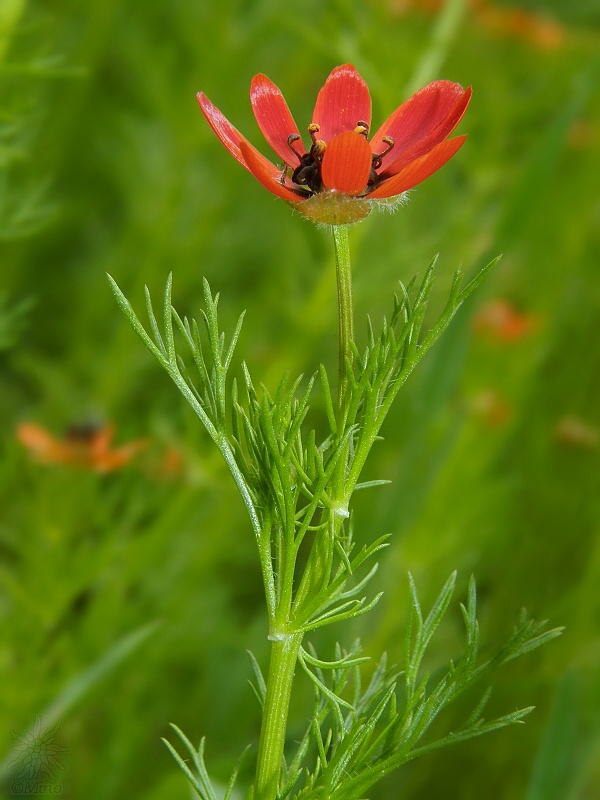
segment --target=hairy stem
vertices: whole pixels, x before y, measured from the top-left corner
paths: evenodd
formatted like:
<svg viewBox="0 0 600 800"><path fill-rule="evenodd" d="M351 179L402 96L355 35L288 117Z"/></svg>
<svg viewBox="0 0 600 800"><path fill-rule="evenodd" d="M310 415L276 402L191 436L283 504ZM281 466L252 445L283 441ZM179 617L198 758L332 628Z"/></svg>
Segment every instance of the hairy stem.
<svg viewBox="0 0 600 800"><path fill-rule="evenodd" d="M283 759L289 705L295 668L303 636L301 632L290 633L284 628L279 631L272 632L272 646L258 753L257 768L253 800L276 800ZM352 345L354 336L351 268L349 246L348 225L332 226L335 256L339 320L338 361L338 415L341 424L345 411L347 388L347 362L352 360ZM328 536L319 538L314 543L304 576L295 598L296 606L301 605L310 586L329 581L333 540L341 523L341 519L336 519ZM342 493L346 458L340 458L340 465L332 482L335 489ZM288 610L279 609L287 616Z"/></svg>
<svg viewBox="0 0 600 800"><path fill-rule="evenodd" d="M352 297L352 280L349 245L348 225L332 226L335 254L339 320L338 359L338 411L343 409L347 387L346 366L346 359L352 359L352 351L350 345L353 341L354 337L353 306Z"/></svg>
<svg viewBox="0 0 600 800"><path fill-rule="evenodd" d="M272 642L270 663L259 744L254 800L276 800L284 750L289 704L295 668L303 635L302 633L281 634L281 638Z"/></svg>

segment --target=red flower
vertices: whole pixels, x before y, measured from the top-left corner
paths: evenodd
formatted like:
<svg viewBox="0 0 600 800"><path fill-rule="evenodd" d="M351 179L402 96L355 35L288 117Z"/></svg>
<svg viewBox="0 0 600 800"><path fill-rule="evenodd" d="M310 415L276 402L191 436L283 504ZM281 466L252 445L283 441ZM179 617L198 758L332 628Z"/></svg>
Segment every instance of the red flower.
<svg viewBox="0 0 600 800"><path fill-rule="evenodd" d="M99 427L94 424L77 425L70 428L64 438L56 438L42 427L25 421L16 428L16 436L37 461L47 464L61 464L74 467L81 467L100 473L112 472L125 466L147 444L145 440L138 440L119 447L111 447L115 429L109 424Z"/></svg>
<svg viewBox="0 0 600 800"><path fill-rule="evenodd" d="M499 299L490 301L482 307L474 319L474 325L475 331L499 342L506 343L520 340L536 330L539 325L539 318L534 315L520 312L506 301Z"/></svg>
<svg viewBox="0 0 600 800"><path fill-rule="evenodd" d="M269 161L241 135L202 92L197 95L201 109L209 124L227 150L273 194L292 203L309 218L329 224L341 224L362 219L371 211L371 201L383 201L402 194L426 179L447 162L463 144L466 136L447 139L459 123L470 101L471 90L449 81L436 81L427 85L398 107L369 140L371 120L371 100L367 85L354 67L347 63L333 70L318 95L311 123L308 128L311 146L307 149L280 90L263 74L256 75L252 80L250 98L255 117L264 136L283 164L280 168Z"/></svg>

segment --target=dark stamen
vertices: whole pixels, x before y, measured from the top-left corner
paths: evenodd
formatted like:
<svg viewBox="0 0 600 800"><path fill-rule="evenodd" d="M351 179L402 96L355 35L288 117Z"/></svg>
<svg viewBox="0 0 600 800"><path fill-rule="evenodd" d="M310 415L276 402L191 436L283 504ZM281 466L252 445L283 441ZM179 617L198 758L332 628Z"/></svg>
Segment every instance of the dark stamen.
<svg viewBox="0 0 600 800"><path fill-rule="evenodd" d="M359 120L356 125L354 132L365 136L365 138L368 138L369 130L369 124L362 120Z"/></svg>
<svg viewBox="0 0 600 800"><path fill-rule="evenodd" d="M393 149L394 145L394 139L389 136L382 137L382 142L386 144L387 146L381 153L373 155L372 165L374 169L379 169L381 166L383 157L389 153Z"/></svg>
<svg viewBox="0 0 600 800"><path fill-rule="evenodd" d="M316 138L316 134L320 131L320 126L316 123L311 123L308 127L308 131L312 142L315 144L317 140Z"/></svg>
<svg viewBox="0 0 600 800"><path fill-rule="evenodd" d="M316 164L320 164L322 160L326 147L326 143L321 140L316 140L311 148L310 153Z"/></svg>
<svg viewBox="0 0 600 800"><path fill-rule="evenodd" d="M287 141L288 145L294 154L296 155L300 162L302 162L302 155L295 149L294 144L301 139L300 135L298 133L294 133L289 135Z"/></svg>
<svg viewBox="0 0 600 800"><path fill-rule="evenodd" d="M381 158L389 153L393 149L395 142L393 137L387 136L382 137L382 142L388 145L386 149L379 154L380 159Z"/></svg>

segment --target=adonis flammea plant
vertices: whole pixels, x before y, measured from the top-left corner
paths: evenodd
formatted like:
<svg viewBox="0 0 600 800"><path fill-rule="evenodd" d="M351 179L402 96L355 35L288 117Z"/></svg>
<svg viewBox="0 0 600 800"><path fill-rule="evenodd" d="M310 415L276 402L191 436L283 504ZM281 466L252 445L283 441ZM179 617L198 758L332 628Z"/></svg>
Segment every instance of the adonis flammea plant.
<svg viewBox="0 0 600 800"><path fill-rule="evenodd" d="M332 391L327 368L321 364L307 382L283 380L274 397L256 387L246 366L233 378L232 361L243 319L229 338L218 328L218 298L204 281L204 334L195 322L179 316L171 305L171 277L166 284L161 330L146 292L149 334L113 281L114 295L138 334L178 387L220 451L243 500L256 541L264 586L271 655L266 677L254 656L251 661L263 716L254 779L246 795L254 800L365 800L380 779L418 755L521 722L530 707L485 722L482 713L489 694L487 688L464 725L452 731L431 733L432 723L455 698L500 665L561 634L522 615L507 642L490 659L480 660L475 581L471 579L462 611L465 629L465 652L433 681L422 674L423 656L451 601L456 577L453 572L428 614L422 612L414 582L409 577L411 621L402 668L397 669L382 659L364 684L365 660L358 645L338 648L332 661L320 658L305 637L313 630L369 613L382 594L369 588L378 568L374 559L388 543L386 535L357 549L353 539L352 501L355 490L386 482L361 479L365 464L393 401L416 366L445 330L464 300L474 291L495 262L488 265L463 288L457 271L445 309L430 331L421 330L433 279L434 259L421 280L402 288L378 334L369 325L366 345L361 352L355 345L348 226L366 217L374 205L402 195L441 168L462 147L466 136L449 137L462 119L472 92L446 80L431 83L398 107L371 137L371 101L367 86L355 68L348 64L334 68L319 93L304 139L280 91L267 77L258 74L252 81L250 98L259 127L281 163L272 163L250 144L202 93L197 96L206 120L230 154L271 192L314 221L332 228L335 249L339 316L337 393ZM315 687L316 700L303 737L285 747L288 713L295 673L302 670ZM202 800L218 800L204 762L204 741L198 749L174 726L192 761L184 760L170 743L166 743ZM327 432L323 439L305 423L315 383L321 389ZM176 334L198 373L192 381L176 344ZM224 799L231 798L239 769L235 767Z"/></svg>
<svg viewBox="0 0 600 800"><path fill-rule="evenodd" d="M308 149L280 90L263 74L256 75L251 82L250 100L257 122L265 138L284 166L272 164L234 127L202 92L197 96L200 107L209 124L227 150L273 194L294 204L299 211L312 220L333 225L355 222L367 216L376 201L397 197L426 179L446 163L464 144L466 135L448 139L463 117L471 97L471 89L463 89L459 84L441 80L429 84L399 106L371 137L371 99L367 84L351 63L334 68L318 95L311 121L307 126Z"/></svg>

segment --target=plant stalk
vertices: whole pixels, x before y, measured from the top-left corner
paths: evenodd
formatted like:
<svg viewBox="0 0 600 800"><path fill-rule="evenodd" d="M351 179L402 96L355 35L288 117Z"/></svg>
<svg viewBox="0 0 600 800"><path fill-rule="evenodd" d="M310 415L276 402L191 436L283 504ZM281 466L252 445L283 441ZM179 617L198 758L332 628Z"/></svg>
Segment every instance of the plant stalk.
<svg viewBox="0 0 600 800"><path fill-rule="evenodd" d="M346 360L352 360L352 350L350 346L354 339L353 305L352 296L352 280L349 245L349 225L334 225L332 229L334 242L338 303L339 336L338 341L338 412L342 414L347 388L347 371Z"/></svg>
<svg viewBox="0 0 600 800"><path fill-rule="evenodd" d="M283 759L289 705L295 669L303 634L281 631L281 638L273 638L258 751L257 768L253 800L276 800ZM347 364L353 357L351 344L354 338L352 283L349 244L349 225L332 226L335 256L338 305L338 388L337 403L340 422L343 418L347 392ZM314 543L312 558L327 564L327 548L332 543L324 541ZM342 483L346 459L341 459L340 475L334 483ZM316 564L308 564L305 577L311 576ZM310 583L310 579L299 588L300 597Z"/></svg>
<svg viewBox="0 0 600 800"><path fill-rule="evenodd" d="M303 636L301 633L282 634L282 638L272 641L270 663L258 751L257 768L253 800L276 800L283 757L290 698L296 663Z"/></svg>

